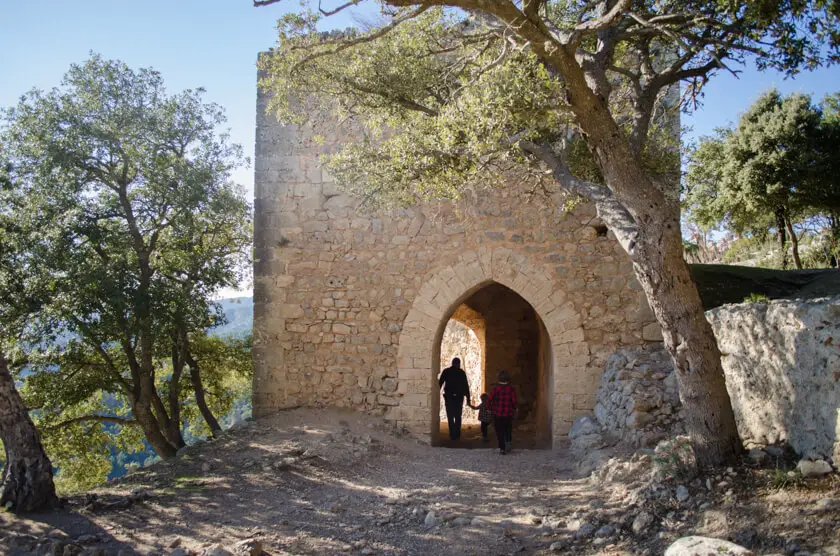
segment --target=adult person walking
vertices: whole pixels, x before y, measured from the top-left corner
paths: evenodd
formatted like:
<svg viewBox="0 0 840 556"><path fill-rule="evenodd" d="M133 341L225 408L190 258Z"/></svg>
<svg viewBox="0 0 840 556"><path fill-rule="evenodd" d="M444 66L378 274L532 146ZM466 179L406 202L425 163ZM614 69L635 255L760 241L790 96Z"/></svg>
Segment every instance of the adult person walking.
<svg viewBox="0 0 840 556"><path fill-rule="evenodd" d="M514 389L511 385L509 376L506 371L502 370L498 376L498 383L491 392L489 405L494 418L494 426L498 441L500 455L503 455L511 451L512 438L512 423L516 408L516 394Z"/></svg>
<svg viewBox="0 0 840 556"><path fill-rule="evenodd" d="M461 367L461 360L457 357L452 359L451 365L442 372L439 379L439 386L443 389L443 393L449 429L450 440L459 440L461 433L462 414L464 400L466 397L467 404L471 406L470 390L466 373Z"/></svg>

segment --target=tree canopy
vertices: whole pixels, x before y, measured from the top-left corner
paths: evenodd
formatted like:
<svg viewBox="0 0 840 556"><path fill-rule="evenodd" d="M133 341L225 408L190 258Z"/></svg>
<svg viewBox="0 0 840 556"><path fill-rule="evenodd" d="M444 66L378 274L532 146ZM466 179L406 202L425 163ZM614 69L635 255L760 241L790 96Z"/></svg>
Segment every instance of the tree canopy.
<svg viewBox="0 0 840 556"><path fill-rule="evenodd" d="M706 137L691 151L686 180L686 206L691 220L707 229L722 226L737 233L760 233L775 227L781 253L783 268L787 266L787 241L792 242L794 262L801 269L796 225L816 215L823 215L831 219L837 212L837 179L830 169L840 152L831 134L835 133L830 110L825 114L820 106L813 105L808 95L796 94L784 97L775 89L761 96L742 116L734 129L720 129L715 137Z"/></svg>
<svg viewBox="0 0 840 556"><path fill-rule="evenodd" d="M772 67L790 74L838 59L840 52L840 2L818 0L802 2L709 0L705 1L383 0L381 22L364 30L321 34L318 26L323 18L361 3L353 0L332 8L304 9L279 21L279 47L262 60L263 85L272 93L271 104L281 121L324 128L338 118L351 116L360 138L326 159L332 174L344 187L368 200L406 204L430 198L454 198L465 187L516 183L567 191L595 203L598 214L628 254L674 358L691 435L701 464L732 461L741 449L722 374L720 356L684 259L680 234L675 110L680 103L678 85L684 84L683 107L697 99L706 80L718 71L731 71L751 57L761 68ZM255 5L272 4L281 0L255 0Z"/></svg>
<svg viewBox="0 0 840 556"><path fill-rule="evenodd" d="M124 64L94 56L83 64L71 66L60 87L47 92L34 90L24 95L18 105L5 111L0 140L6 176L1 202L10 257L3 260L4 294L0 309L5 344L17 369L27 366L24 395L38 411L38 422L45 432L61 430L64 446L89 447L98 434L113 433L99 424L125 425L124 442L137 446L141 433L161 457L170 457L182 445L183 407L190 394L205 417L211 417L200 372L225 350L204 338L205 331L223 318L211 300L222 287L236 287L245 271L251 235L251 211L240 188L230 180L231 172L245 162L240 148L216 130L225 122L221 107L202 101L202 89L167 94L160 74L150 69L133 70ZM91 450L75 450L75 458L93 458ZM46 445L57 449L47 433Z"/></svg>

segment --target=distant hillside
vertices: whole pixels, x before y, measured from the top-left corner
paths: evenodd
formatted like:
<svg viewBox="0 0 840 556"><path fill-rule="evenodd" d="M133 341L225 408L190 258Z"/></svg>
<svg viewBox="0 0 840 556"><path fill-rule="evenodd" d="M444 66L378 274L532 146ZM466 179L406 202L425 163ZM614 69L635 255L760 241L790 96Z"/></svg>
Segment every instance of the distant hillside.
<svg viewBox="0 0 840 556"><path fill-rule="evenodd" d="M253 298L249 296L224 299L217 301L221 306L228 321L227 323L221 326L211 329L210 333L218 336L243 337L252 332L253 322Z"/></svg>

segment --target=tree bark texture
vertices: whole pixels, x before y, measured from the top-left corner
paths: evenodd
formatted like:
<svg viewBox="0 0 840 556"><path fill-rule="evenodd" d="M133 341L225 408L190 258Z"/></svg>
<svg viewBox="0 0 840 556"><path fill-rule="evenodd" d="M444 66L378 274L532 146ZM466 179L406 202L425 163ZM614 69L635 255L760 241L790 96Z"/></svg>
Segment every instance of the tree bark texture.
<svg viewBox="0 0 840 556"><path fill-rule="evenodd" d="M780 260L782 269L788 269L788 263L786 245L786 221L784 209L776 209L776 215L777 238L780 249Z"/></svg>
<svg viewBox="0 0 840 556"><path fill-rule="evenodd" d="M0 434L5 450L6 462L0 483L0 507L11 502L11 509L17 512L30 512L55 506L58 501L55 491L52 473L52 466L42 446L39 434L32 421L15 386L4 357L0 353Z"/></svg>
<svg viewBox="0 0 840 556"><path fill-rule="evenodd" d="M139 400L133 400L132 407L132 411L135 418L143 430L146 439L159 456L163 459L169 459L176 455L177 449L166 437L163 433L161 427L153 413L149 401Z"/></svg>
<svg viewBox="0 0 840 556"><path fill-rule="evenodd" d="M196 402L205 421L214 437L218 435L222 430L220 425L207 404L205 392L200 374L200 370L196 362L190 356L190 376L193 386L195 398Z"/></svg>
<svg viewBox="0 0 840 556"><path fill-rule="evenodd" d="M681 402L685 409L684 413L686 428L692 440L698 466L713 466L736 461L742 449L721 363L721 355L712 329L706 318L700 297L687 265L682 256L679 216L665 219L664 226L649 225L639 237L638 251L633 258L635 273L645 292L649 303L662 329L664 344L674 361Z"/></svg>
<svg viewBox="0 0 840 556"><path fill-rule="evenodd" d="M184 358L190 369L190 377L193 387L195 399L201 413L213 436L217 436L222 431L221 427L206 402L206 395L201 376L199 363L192 355L189 345L189 339L186 331L182 331L182 338L184 349Z"/></svg>

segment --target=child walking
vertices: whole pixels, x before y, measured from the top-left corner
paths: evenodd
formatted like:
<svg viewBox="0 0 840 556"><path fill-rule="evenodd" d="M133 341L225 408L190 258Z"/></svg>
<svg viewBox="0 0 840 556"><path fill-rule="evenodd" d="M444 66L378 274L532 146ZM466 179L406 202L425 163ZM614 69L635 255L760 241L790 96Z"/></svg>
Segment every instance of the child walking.
<svg viewBox="0 0 840 556"><path fill-rule="evenodd" d="M481 401L480 405L472 408L478 410L478 417L481 427L482 438L485 443L488 439L488 428L493 416L489 404L489 395L483 392L480 397Z"/></svg>
<svg viewBox="0 0 840 556"><path fill-rule="evenodd" d="M498 374L498 383L491 392L489 400L489 406L494 418L494 426L498 441L500 455L503 455L511 451L512 438L512 422L516 407L516 396L514 388L510 384L509 374L503 370Z"/></svg>

